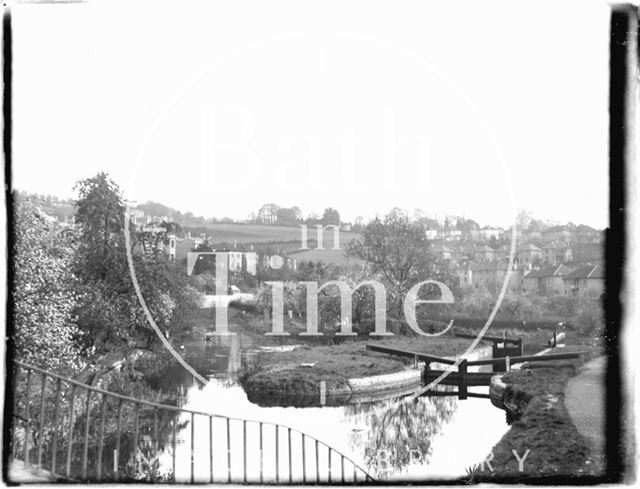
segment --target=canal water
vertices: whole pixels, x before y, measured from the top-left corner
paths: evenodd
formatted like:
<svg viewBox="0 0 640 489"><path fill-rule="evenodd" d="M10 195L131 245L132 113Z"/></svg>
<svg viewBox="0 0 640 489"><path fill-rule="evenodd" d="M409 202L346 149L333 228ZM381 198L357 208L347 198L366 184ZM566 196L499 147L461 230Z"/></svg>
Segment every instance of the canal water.
<svg viewBox="0 0 640 489"><path fill-rule="evenodd" d="M361 403L330 407L262 407L249 401L237 379L243 366L252 362L261 350L272 348L292 348L292 345L257 346L249 336L216 337L213 342L196 341L184 345L183 356L194 368L208 379L207 385L200 384L177 363L169 366L161 375L163 391L178 397L181 408L239 418L228 422L224 419L182 414L177 435L175 466L176 481L190 481L192 443L194 478L196 482L226 482L230 476L234 481L263 482L301 482L354 480L352 461L376 479L391 481L458 478L466 475L466 470L483 461L508 428L504 412L492 406L488 399L474 398L459 401L450 388L441 387L437 396L426 396L399 405L397 397L370 403ZM159 456L160 473L171 473L174 464L171 449L167 446ZM473 387L470 391L487 394L489 387ZM241 419L255 420L263 423L243 423ZM286 425L279 429L268 423ZM333 448L336 452L329 451L323 444ZM337 452L349 459L344 461Z"/></svg>

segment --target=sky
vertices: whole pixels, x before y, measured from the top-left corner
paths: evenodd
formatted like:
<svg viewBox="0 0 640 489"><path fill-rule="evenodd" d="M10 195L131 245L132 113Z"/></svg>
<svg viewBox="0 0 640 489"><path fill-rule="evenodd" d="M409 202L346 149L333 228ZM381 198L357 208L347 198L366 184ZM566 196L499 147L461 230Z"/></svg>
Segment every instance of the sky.
<svg viewBox="0 0 640 489"><path fill-rule="evenodd" d="M607 118L608 82L608 8L604 2L566 1L555 2L287 1L186 1L182 2L110 0L68 4L14 4L13 9L14 46L13 187L71 198L74 182L105 170L121 187L127 199L138 202L152 200L198 215L243 219L269 201L285 207L297 205L305 215L334 206L345 221L387 213L392 207L466 216L484 224L509 226L519 209L530 209L536 218L606 227L608 219Z"/></svg>

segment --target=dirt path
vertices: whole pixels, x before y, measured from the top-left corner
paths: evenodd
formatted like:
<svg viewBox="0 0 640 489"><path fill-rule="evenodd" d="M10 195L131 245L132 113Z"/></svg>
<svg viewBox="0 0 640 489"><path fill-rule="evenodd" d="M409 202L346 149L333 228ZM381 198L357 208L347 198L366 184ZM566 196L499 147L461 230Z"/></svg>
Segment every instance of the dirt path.
<svg viewBox="0 0 640 489"><path fill-rule="evenodd" d="M573 422L579 432L591 442L593 448L594 462L601 467L605 446L605 423L606 417L605 392L606 356L601 356L589 362L582 367L580 374L570 379L565 389L565 404Z"/></svg>

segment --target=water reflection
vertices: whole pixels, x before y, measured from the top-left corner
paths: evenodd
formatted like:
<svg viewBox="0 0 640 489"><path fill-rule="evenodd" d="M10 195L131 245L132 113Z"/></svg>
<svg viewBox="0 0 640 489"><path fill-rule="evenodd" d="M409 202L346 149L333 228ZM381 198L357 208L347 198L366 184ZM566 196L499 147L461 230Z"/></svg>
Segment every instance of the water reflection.
<svg viewBox="0 0 640 489"><path fill-rule="evenodd" d="M199 385L180 365L171 365L154 381L166 392L175 392L183 408L199 411L286 425L316 438L346 455L376 478L384 480L396 480L463 477L465 469L481 461L507 430L503 412L495 408L485 399L457 400L453 387L440 387L436 396L425 396L396 406L394 399L326 407L262 407L250 401L237 380L244 366L253 361L259 349L248 337L217 337L213 343L187 345L185 358L201 373L211 379L206 386ZM322 481L329 481L328 467L333 466L332 471L341 470L340 460L320 449L316 459L312 440L307 438L265 425L262 430L263 453L259 451L261 432L258 424L231 421L228 440L224 419L215 419L210 427L208 418L182 414L176 445L176 480L188 481L190 477L191 444L193 443L195 480L225 482L231 474L235 480L275 482L278 466L281 481L315 481L316 473ZM173 463L170 449L165 449L158 458L161 473L171 473ZM304 446L307 456L305 466L295 458L289 466L289 435L294 454L299 455ZM487 393L487 387L476 387L475 392ZM209 458L210 445L214 456L213 468ZM351 468L347 468L347 481L351 480ZM246 438L246 463L243 456ZM270 347L287 346L275 344Z"/></svg>

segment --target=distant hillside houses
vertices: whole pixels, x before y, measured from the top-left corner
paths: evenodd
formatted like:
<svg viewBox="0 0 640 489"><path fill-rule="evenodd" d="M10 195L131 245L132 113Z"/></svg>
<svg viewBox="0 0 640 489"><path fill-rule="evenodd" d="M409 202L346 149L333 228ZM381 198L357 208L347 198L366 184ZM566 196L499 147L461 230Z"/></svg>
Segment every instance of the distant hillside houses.
<svg viewBox="0 0 640 489"><path fill-rule="evenodd" d="M515 251L508 289L515 292L545 296L560 295L583 296L599 295L604 288L604 277L601 265L603 258L602 244L578 243L571 245L565 241L549 241L539 246L531 242L518 243ZM511 247L511 243L504 238L510 236L503 233L498 241L495 234L486 234L492 238L488 244L485 240L467 241L452 241L442 238L442 233L439 239L432 241L431 252L443 262L459 285L464 287L483 288L496 291L501 287L508 270ZM580 260L576 260L573 250L574 246L578 249Z"/></svg>
<svg viewBox="0 0 640 489"><path fill-rule="evenodd" d="M216 250L209 252L203 252L193 251L187 252L187 275L192 275L198 260L202 260L209 256L213 261L218 260L220 255L227 257L227 264L229 272L246 273L253 276L257 276L258 256L256 252L249 251L249 252L234 250Z"/></svg>

